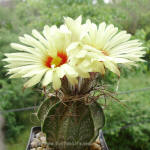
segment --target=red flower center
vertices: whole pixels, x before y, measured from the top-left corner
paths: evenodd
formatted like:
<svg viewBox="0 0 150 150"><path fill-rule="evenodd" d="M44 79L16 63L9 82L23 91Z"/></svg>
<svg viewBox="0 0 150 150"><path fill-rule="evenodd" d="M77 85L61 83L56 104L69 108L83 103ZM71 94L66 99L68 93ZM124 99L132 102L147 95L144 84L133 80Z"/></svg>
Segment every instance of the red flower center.
<svg viewBox="0 0 150 150"><path fill-rule="evenodd" d="M57 52L57 56L55 57L48 56L46 59L45 64L48 68L52 68L52 66L57 67L58 67L66 63L68 59L67 54L65 52L61 51L62 52Z"/></svg>

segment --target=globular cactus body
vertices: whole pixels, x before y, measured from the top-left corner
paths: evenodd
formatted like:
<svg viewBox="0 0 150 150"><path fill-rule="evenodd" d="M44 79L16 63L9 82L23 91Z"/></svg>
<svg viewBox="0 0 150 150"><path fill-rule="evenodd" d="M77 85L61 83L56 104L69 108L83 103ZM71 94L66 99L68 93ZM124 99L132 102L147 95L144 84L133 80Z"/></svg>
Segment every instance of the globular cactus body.
<svg viewBox="0 0 150 150"><path fill-rule="evenodd" d="M38 113L38 118L41 120L42 124L42 131L46 134L48 145L56 150L86 150L92 142L94 142L98 135L99 131L104 125L105 120L103 111L99 104L96 102L94 102L90 104L86 104L82 101L74 101L62 103L57 97L52 97L52 100L48 99L43 102L39 108Z"/></svg>

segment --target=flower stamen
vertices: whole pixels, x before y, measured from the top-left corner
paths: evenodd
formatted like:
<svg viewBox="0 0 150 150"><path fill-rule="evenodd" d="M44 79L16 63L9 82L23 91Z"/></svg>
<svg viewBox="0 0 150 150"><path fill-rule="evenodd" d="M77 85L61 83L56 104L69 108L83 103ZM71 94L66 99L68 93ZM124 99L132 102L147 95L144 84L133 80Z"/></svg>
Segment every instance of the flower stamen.
<svg viewBox="0 0 150 150"><path fill-rule="evenodd" d="M62 52L58 52L56 57L53 57L49 56L46 58L45 65L49 68L58 67L66 63L67 63L68 58L65 52L61 51Z"/></svg>

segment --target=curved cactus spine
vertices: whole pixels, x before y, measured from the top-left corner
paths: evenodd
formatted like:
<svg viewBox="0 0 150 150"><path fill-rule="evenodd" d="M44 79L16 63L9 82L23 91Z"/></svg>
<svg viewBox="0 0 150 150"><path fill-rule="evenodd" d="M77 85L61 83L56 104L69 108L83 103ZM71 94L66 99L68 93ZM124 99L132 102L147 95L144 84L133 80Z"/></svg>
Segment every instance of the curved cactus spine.
<svg viewBox="0 0 150 150"><path fill-rule="evenodd" d="M96 139L98 135L99 129L103 127L105 122L103 110L97 102L91 103L93 104L87 105L80 101L72 102L68 102L64 104L60 101L55 104L54 104L48 108L46 115L43 117L42 130L45 134L46 132L47 140L47 141L50 147L52 147L56 150L82 150L88 148L88 144L91 144Z"/></svg>

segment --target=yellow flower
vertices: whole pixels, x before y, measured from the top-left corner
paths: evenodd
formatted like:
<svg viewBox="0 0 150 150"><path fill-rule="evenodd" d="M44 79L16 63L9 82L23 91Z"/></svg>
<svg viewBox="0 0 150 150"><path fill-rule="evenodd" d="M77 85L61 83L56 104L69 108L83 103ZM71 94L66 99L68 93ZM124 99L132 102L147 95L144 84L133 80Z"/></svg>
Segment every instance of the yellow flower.
<svg viewBox="0 0 150 150"><path fill-rule="evenodd" d="M70 45L67 49L67 52L70 56L70 63L78 73L80 77L84 78L88 78L90 77L89 73L92 72L101 72L99 73L104 74L105 72L104 65L103 67L102 63L98 63L101 61L105 61L104 57L103 59L103 53L102 55L99 51L95 52L94 50L94 53L91 49L87 49L87 47L81 43L77 42L75 42L71 44ZM101 54L101 60L99 57Z"/></svg>
<svg viewBox="0 0 150 150"><path fill-rule="evenodd" d="M9 77L12 78L16 78L20 77L27 78L31 78L25 83L24 87L30 87L38 83L42 80L42 85L45 86L52 82L53 83L53 87L56 91L57 90L61 87L61 79L65 76L67 77L70 82L72 78L74 82L71 82L73 85L75 81L76 82L77 73L74 69L70 64L69 61L70 57L67 53L66 49L70 43L71 41L71 34L67 28L63 25L59 28L55 26L50 27L45 25L42 36L37 30L33 30L32 33L34 37L25 34L24 37L20 37L19 39L24 45L13 43L11 45L12 47L20 52L5 54L8 57L3 61L7 61L9 64L5 66L8 67L8 74L13 74Z"/></svg>
<svg viewBox="0 0 150 150"><path fill-rule="evenodd" d="M139 57L142 57L145 53L145 51L143 51L144 47L141 47L142 43L141 43L137 40L130 40L131 35L126 33L126 31L124 31L118 32L118 28L114 27L112 24L107 26L105 22L101 23L97 28L97 25L93 23L89 20L86 21L86 24L81 24L82 20L81 16L75 20L69 18L65 20L65 24L67 27L71 32L72 36L76 38L80 44L80 48L78 48L78 50L73 46L72 45L69 49L68 53L74 53L74 57L75 56L81 59L76 58L72 60L77 69L84 70L82 66L86 66L87 70L87 72L99 72L102 74L106 73L105 72L105 68L106 68L120 76L120 72L117 66L118 62L126 65L134 65L138 61L144 61ZM83 65L81 65L82 63L83 61Z"/></svg>
<svg viewBox="0 0 150 150"><path fill-rule="evenodd" d="M94 47L93 49L87 47L89 46L85 45L84 45L82 41L83 41L85 35L86 36L88 33L88 28L87 24L82 24L82 18L80 15L77 19L73 20L72 18L68 17L65 18L65 24L69 31L71 31L71 35L73 43L67 48L68 55L69 53L71 57L71 63L74 67L80 76L81 77L86 78L90 77L89 72L99 72L103 74L105 73L105 70L103 65L98 62L101 61L105 61L104 57L103 59L103 54L99 51L97 50L93 51ZM101 54L101 60L99 57Z"/></svg>
<svg viewBox="0 0 150 150"><path fill-rule="evenodd" d="M80 16L74 20L72 18L68 17L64 17L65 22L65 26L69 29L70 32L71 30L71 34L72 38L71 37L73 43L74 42L79 42L83 37L86 33L87 32L86 25L84 24L82 24L82 17Z"/></svg>
<svg viewBox="0 0 150 150"><path fill-rule="evenodd" d="M97 50L101 52L101 53L99 56L100 60L102 58L101 54L103 54L103 59L104 57L105 61L100 61L100 63L103 63L104 67L108 68L110 70L120 76L120 74L119 70L117 66L118 63L128 65L136 65L134 64L138 61L144 61L139 57L142 57L145 53L145 51L143 51L144 47L140 46L143 44L137 40L130 40L131 35L126 33L126 31L124 31L118 32L118 28L114 27L115 26L111 24L107 26L105 22L101 23L98 27L93 23L89 20L87 20L86 25L88 32L82 39L83 44L86 45L87 49L91 49L93 52Z"/></svg>

